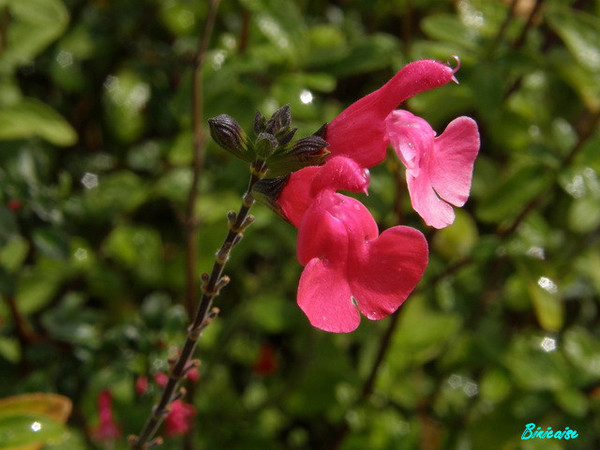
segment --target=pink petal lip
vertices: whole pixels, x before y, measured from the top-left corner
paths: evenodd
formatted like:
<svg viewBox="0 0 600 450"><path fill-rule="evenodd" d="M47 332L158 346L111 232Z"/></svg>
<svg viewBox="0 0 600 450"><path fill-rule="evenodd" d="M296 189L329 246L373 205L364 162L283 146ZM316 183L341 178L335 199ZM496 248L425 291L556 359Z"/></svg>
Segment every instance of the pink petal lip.
<svg viewBox="0 0 600 450"><path fill-rule="evenodd" d="M297 297L298 303L313 326L329 332L350 332L358 327L361 313L371 320L378 320L394 312L405 300L421 278L428 261L427 243L422 233L412 228L400 226L389 229L379 235L376 223L366 208L357 200L326 190L320 193L306 212L299 227L298 244L298 259L305 267L300 280Z"/></svg>
<svg viewBox="0 0 600 450"><path fill-rule="evenodd" d="M391 142L399 157L407 169L407 182L412 205L427 224L436 228L442 228L454 222L454 212L451 205L463 206L469 195L472 178L474 162L480 147L479 135L476 122L468 117L460 117L452 121L440 136L435 137L435 132L425 120L406 111L396 110L386 118L386 126Z"/></svg>

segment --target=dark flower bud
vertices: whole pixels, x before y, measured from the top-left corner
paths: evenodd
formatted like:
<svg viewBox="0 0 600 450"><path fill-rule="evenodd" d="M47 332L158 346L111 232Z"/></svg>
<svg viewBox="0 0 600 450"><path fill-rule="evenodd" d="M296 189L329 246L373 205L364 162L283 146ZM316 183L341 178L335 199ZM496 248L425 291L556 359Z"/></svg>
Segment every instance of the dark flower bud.
<svg viewBox="0 0 600 450"><path fill-rule="evenodd" d="M272 116L267 123L266 127L265 132L275 135L281 130L289 127L291 123L291 110L289 104L278 109Z"/></svg>
<svg viewBox="0 0 600 450"><path fill-rule="evenodd" d="M256 139L254 148L256 155L260 157L265 160L272 155L279 144L277 140L272 134L266 133L260 133Z"/></svg>
<svg viewBox="0 0 600 450"><path fill-rule="evenodd" d="M297 159L302 162L308 160L314 156L322 153L324 148L329 144L322 138L316 135L312 135L301 139L295 142L291 149L289 153Z"/></svg>
<svg viewBox="0 0 600 450"><path fill-rule="evenodd" d="M286 220L285 216L277 202L282 191L289 179L289 175L274 178L262 179L255 183L252 192L255 199L267 205L276 213Z"/></svg>
<svg viewBox="0 0 600 450"><path fill-rule="evenodd" d="M283 133L281 133L281 136L277 136L279 143L280 146L286 146L293 138L297 130L297 128L292 128L294 129L288 129Z"/></svg>
<svg viewBox="0 0 600 450"><path fill-rule="evenodd" d="M267 119L259 112L257 112L255 116L254 124L253 128L256 135L260 134L260 133L264 132L267 125Z"/></svg>
<svg viewBox="0 0 600 450"><path fill-rule="evenodd" d="M248 152L246 135L244 131L234 118L226 114L222 114L208 120L211 135L215 142L238 157L246 161L250 161L253 159L252 155Z"/></svg>
<svg viewBox="0 0 600 450"><path fill-rule="evenodd" d="M325 149L328 144L322 137L316 135L312 135L297 141L292 145L283 151L275 153L268 161L268 169L269 167L268 177L276 177L288 174L309 166L314 166L321 165L329 152Z"/></svg>
<svg viewBox="0 0 600 450"><path fill-rule="evenodd" d="M314 134L313 132L313 136L318 136L324 139L326 139L326 135L328 123L324 123Z"/></svg>

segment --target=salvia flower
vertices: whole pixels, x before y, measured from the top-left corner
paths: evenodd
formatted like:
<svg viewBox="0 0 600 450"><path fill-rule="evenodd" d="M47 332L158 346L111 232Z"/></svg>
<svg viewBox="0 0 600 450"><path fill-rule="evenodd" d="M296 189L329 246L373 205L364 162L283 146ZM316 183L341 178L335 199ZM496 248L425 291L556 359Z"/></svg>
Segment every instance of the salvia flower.
<svg viewBox="0 0 600 450"><path fill-rule="evenodd" d="M171 410L165 418L164 423L164 432L166 436L182 435L187 433L191 427L194 418L196 414L196 410L194 406L179 399L177 399L170 405Z"/></svg>
<svg viewBox="0 0 600 450"><path fill-rule="evenodd" d="M462 206L467 199L470 189L474 161L479 149L479 136L476 123L471 118L461 117L453 121L442 135L437 138L431 126L424 120L404 111L396 109L399 104L414 95L443 85L455 79L454 74L457 69L433 60L422 60L408 64L382 87L352 104L327 125L324 137L328 144L329 157L342 156L348 157L364 168L370 168L385 160L388 145L392 145L407 168L407 178L412 205L428 225L441 228L454 222L454 214L451 205ZM291 176L288 183L281 191L278 200L286 219L296 225L306 207L303 202L294 200L305 184L315 173L315 168L305 168Z"/></svg>
<svg viewBox="0 0 600 450"><path fill-rule="evenodd" d="M99 423L91 431L91 435L94 440L100 442L112 441L121 438L121 429L114 419L112 409L112 393L108 390L103 390L98 397L98 407Z"/></svg>
<svg viewBox="0 0 600 450"><path fill-rule="evenodd" d="M463 206L469 196L474 162L479 148L479 136L476 123L470 117L460 117L452 121L438 138L435 132L425 120L415 116L408 111L396 110L386 118L386 126L391 143L406 168L407 183L412 205L427 224L436 228L442 228L453 223L455 215L452 206Z"/></svg>
<svg viewBox="0 0 600 450"><path fill-rule="evenodd" d="M420 280L428 263L428 249L426 240L418 230L400 225L384 231L380 236L376 223L368 211L359 201L335 192L337 189L356 190L364 185L365 177L364 170L348 158L338 157L329 160L311 181L309 191L314 196L302 217L298 234L298 260L305 267L300 279L297 298L298 304L313 326L329 332L350 332L358 327L361 313L371 320L378 320L394 312L404 301Z"/></svg>

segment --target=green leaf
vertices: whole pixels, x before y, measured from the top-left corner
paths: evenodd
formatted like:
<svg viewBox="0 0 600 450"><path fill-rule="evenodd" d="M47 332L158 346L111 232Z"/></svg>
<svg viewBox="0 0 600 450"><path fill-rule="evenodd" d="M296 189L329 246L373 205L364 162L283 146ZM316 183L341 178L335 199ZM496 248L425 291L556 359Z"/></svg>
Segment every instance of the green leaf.
<svg viewBox="0 0 600 450"><path fill-rule="evenodd" d="M60 259L64 260L68 258L69 254L69 245L64 235L55 228L51 227L37 228L33 233L33 242L36 248L47 256L54 259Z"/></svg>
<svg viewBox="0 0 600 450"><path fill-rule="evenodd" d="M16 292L15 297L20 312L25 315L33 313L41 309L51 301L65 278L69 275L66 265L56 260L42 259L35 265L20 273L16 283Z"/></svg>
<svg viewBox="0 0 600 450"><path fill-rule="evenodd" d="M29 447L29 444L62 441L67 435L67 430L64 425L72 409L71 401L67 398L56 394L36 393L31 393L0 399L0 448L9 448L28 445L23 450L36 448L38 447Z"/></svg>
<svg viewBox="0 0 600 450"><path fill-rule="evenodd" d="M4 414L0 416L0 441L2 444L2 448L8 448L36 443L43 443L52 440L60 440L66 432L66 428L62 425L56 422L46 418L33 415L23 415L25 414L14 415Z"/></svg>
<svg viewBox="0 0 600 450"><path fill-rule="evenodd" d="M598 44L600 41L600 20L597 15L593 15L582 11L578 11L571 8L552 8L547 13L546 18L554 32L560 36L573 56L580 64L588 69L597 73L600 71L600 48Z"/></svg>
<svg viewBox="0 0 600 450"><path fill-rule="evenodd" d="M590 331L578 326L566 330L564 334L563 345L565 354L572 364L580 371L596 379L600 376L600 343L597 336L593 335Z"/></svg>
<svg viewBox="0 0 600 450"><path fill-rule="evenodd" d="M258 29L269 41L277 52L285 56L291 61L296 62L300 59L303 59L306 52L306 29L303 17L299 9L294 2L287 0L242 0L242 3L246 8L254 13L253 21L256 25ZM268 53L274 53L273 48Z"/></svg>
<svg viewBox="0 0 600 450"><path fill-rule="evenodd" d="M479 36L476 28L472 27L468 27L455 16L447 14L440 14L438 15L432 15L425 18L421 21L421 27L426 34L433 39L436 39L443 42L448 42L457 44L464 49L473 50L477 49L477 43Z"/></svg>
<svg viewBox="0 0 600 450"><path fill-rule="evenodd" d="M131 143L140 137L146 126L145 108L150 99L151 93L150 86L138 72L128 69L122 69L114 75L109 75L104 84L104 104L107 123L112 134L123 143Z"/></svg>
<svg viewBox="0 0 600 450"><path fill-rule="evenodd" d="M551 180L550 176L543 168L537 166L526 166L516 171L494 187L496 188L480 202L476 211L478 217L485 222L505 222L515 219L522 211L526 205L546 189Z"/></svg>
<svg viewBox="0 0 600 450"><path fill-rule="evenodd" d="M0 249L0 263L8 272L13 272L19 269L22 265L29 250L29 244L27 240L19 235L16 235L2 246Z"/></svg>
<svg viewBox="0 0 600 450"><path fill-rule="evenodd" d="M336 59L334 54L331 59L319 66L322 71L328 72L334 76L339 77L349 76L376 70L390 66L391 62L390 55L398 50L398 43L395 39L388 35L381 33L368 36L364 36L360 41L355 44L350 46L344 57Z"/></svg>
<svg viewBox="0 0 600 450"><path fill-rule="evenodd" d="M8 72L13 70L15 66L28 63L54 40L64 32L69 20L68 11L60 0L7 0L11 19L8 28L6 40L6 47L0 58L0 72Z"/></svg>
<svg viewBox="0 0 600 450"><path fill-rule="evenodd" d="M23 98L17 103L0 108L0 140L24 139L38 136L57 146L69 146L77 143L77 135L74 129L65 119L49 106L33 98Z"/></svg>
<svg viewBox="0 0 600 450"><path fill-rule="evenodd" d="M541 327L549 331L558 331L562 328L564 320L564 308L562 299L558 294L558 289L552 280L546 277L540 277L537 282L530 281L527 286L529 294L532 300L537 319Z"/></svg>

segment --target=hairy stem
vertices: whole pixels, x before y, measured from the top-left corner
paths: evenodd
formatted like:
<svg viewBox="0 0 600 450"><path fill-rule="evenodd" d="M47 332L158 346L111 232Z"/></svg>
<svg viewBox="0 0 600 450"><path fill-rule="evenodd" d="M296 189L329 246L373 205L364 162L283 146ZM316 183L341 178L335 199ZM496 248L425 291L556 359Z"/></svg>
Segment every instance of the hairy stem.
<svg viewBox="0 0 600 450"><path fill-rule="evenodd" d="M263 161L258 161L251 166L251 175L247 190L243 197L238 213L232 211L228 214L229 224L229 231L220 248L216 253L211 273L202 275L202 295L195 315L188 329L187 339L177 359L171 366L168 380L158 403L154 408L143 429L138 437L130 437L130 444L132 449L147 449L161 442L160 438L155 440L153 438L165 417L169 413L170 404L184 393L177 391L178 385L188 372L194 365L191 361L198 339L203 331L218 314L218 308L212 308L213 300L219 293L220 289L229 282L229 277L223 275L223 271L229 257L230 252L241 239L245 230L253 221L253 217L248 214L255 201L251 191L255 184L263 177L266 171Z"/></svg>

